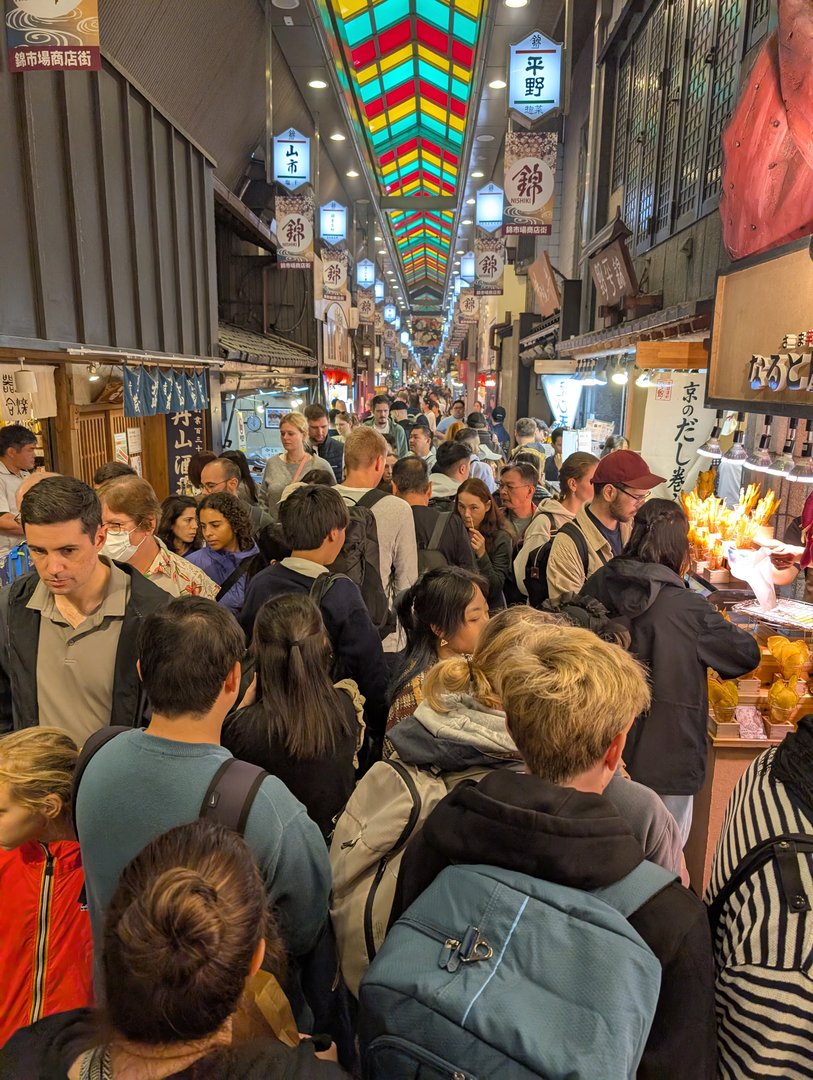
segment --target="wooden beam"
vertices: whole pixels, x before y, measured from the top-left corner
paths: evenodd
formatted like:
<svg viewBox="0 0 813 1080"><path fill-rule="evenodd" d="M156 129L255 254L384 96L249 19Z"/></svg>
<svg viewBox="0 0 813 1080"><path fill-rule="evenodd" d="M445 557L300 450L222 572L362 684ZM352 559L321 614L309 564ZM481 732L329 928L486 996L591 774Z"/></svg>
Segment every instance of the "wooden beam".
<svg viewBox="0 0 813 1080"><path fill-rule="evenodd" d="M57 414L54 420L56 435L56 459L53 467L60 473L73 476L78 475L79 463L79 454L77 430L77 408L75 404L72 369L67 365L58 363L54 372L55 391L57 406Z"/></svg>
<svg viewBox="0 0 813 1080"><path fill-rule="evenodd" d="M709 353L707 340L663 340L659 341L638 341L636 349L636 368L667 368L687 370L708 367Z"/></svg>

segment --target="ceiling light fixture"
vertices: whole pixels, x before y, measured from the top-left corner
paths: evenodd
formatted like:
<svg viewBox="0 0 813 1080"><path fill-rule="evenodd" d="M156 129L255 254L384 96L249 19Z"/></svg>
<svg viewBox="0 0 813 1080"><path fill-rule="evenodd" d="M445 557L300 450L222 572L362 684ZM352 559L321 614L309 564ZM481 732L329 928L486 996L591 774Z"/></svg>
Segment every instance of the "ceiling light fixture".
<svg viewBox="0 0 813 1080"><path fill-rule="evenodd" d="M504 0L504 6L511 8L521 8L528 5L528 0Z"/></svg>
<svg viewBox="0 0 813 1080"><path fill-rule="evenodd" d="M715 422L708 440L700 447L696 451L698 455L714 459L722 458L722 451L719 442L719 438L722 428L724 410L717 410L716 415Z"/></svg>
<svg viewBox="0 0 813 1080"><path fill-rule="evenodd" d="M491 89L497 90L506 88L506 82L502 79L497 78L493 80L488 84ZM482 139L478 140L482 142Z"/></svg>
<svg viewBox="0 0 813 1080"><path fill-rule="evenodd" d="M347 171L346 176L350 178L357 178L360 174L355 170L352 169Z"/></svg>
<svg viewBox="0 0 813 1080"><path fill-rule="evenodd" d="M314 79L308 82L308 87L315 89L323 89L327 88L327 82L323 80L319 79Z"/></svg>
<svg viewBox="0 0 813 1080"><path fill-rule="evenodd" d="M92 363L88 365L88 377L89 381L98 381L100 377L97 368L96 364Z"/></svg>
<svg viewBox="0 0 813 1080"><path fill-rule="evenodd" d="M346 140L346 136L340 132L335 132L330 135L330 140L338 142Z"/></svg>
<svg viewBox="0 0 813 1080"><path fill-rule="evenodd" d="M763 430L757 446L747 458L744 464L745 468L758 472L766 473L773 464L774 456L770 451L771 433L771 425L772 419L770 415L765 415L763 425Z"/></svg>
<svg viewBox="0 0 813 1080"><path fill-rule="evenodd" d="M476 201L476 199L472 197L466 200L466 205L475 205Z"/></svg>
<svg viewBox="0 0 813 1080"><path fill-rule="evenodd" d="M795 465L793 453L797 433L798 419L792 416L789 421L786 440L781 454L776 457L770 468L766 470L768 475L779 476L789 476Z"/></svg>
<svg viewBox="0 0 813 1080"><path fill-rule="evenodd" d="M743 444L745 431L744 430L745 413L737 413L737 425L733 439L733 444L723 456L725 460L744 463L748 456L747 450Z"/></svg>
<svg viewBox="0 0 813 1080"><path fill-rule="evenodd" d="M472 178L479 179L484 177L484 173L480 170L476 170L471 173Z"/></svg>

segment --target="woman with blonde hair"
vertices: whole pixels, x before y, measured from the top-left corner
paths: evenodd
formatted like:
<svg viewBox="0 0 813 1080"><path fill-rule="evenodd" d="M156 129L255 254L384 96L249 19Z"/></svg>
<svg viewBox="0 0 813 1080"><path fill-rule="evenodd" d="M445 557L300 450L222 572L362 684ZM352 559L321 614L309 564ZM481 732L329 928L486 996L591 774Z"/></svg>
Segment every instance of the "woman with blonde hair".
<svg viewBox="0 0 813 1080"><path fill-rule="evenodd" d="M71 789L79 750L70 738L54 727L31 727L0 738L0 894L3 898L0 940L0 1047L17 1029L53 1013L88 1005L92 1000L92 943L89 916L80 899L85 885L81 858L71 819Z"/></svg>
<svg viewBox="0 0 813 1080"><path fill-rule="evenodd" d="M283 452L268 459L260 486L259 498L273 520L277 520L279 504L283 492L288 486L301 480L305 473L313 469L319 469L329 474L334 479L333 469L326 460L306 450L305 445L308 435L308 422L303 413L292 411L281 418L279 428Z"/></svg>
<svg viewBox="0 0 813 1080"><path fill-rule="evenodd" d="M161 506L151 485L145 480L136 476L122 476L104 483L98 490L102 511L102 523L106 533L102 553L119 563L127 563L173 597L190 595L213 599L218 591L216 583L202 569L168 547L157 533L162 517Z"/></svg>
<svg viewBox="0 0 813 1080"><path fill-rule="evenodd" d="M236 832L202 819L175 828L155 838L125 867L105 915L102 967L105 1005L103 1010L78 1009L55 1016L19 1033L0 1055L0 1075L20 1077L47 1077L51 1080L239 1080L335 1080L346 1075L337 1065L315 1060L315 1042L304 1040L291 1049L272 1037L257 1039L244 1035L239 1015L249 980L264 966L275 972L285 965L281 941L268 918L264 886L248 846Z"/></svg>

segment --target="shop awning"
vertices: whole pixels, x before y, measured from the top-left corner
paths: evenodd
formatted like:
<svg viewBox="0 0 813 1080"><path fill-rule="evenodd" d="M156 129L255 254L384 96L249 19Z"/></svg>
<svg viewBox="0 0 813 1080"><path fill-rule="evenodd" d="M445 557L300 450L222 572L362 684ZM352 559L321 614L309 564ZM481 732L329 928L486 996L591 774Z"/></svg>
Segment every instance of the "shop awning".
<svg viewBox="0 0 813 1080"><path fill-rule="evenodd" d="M220 322L218 332L220 350L225 359L252 364L283 368L307 368L315 365L317 361L309 349L274 334L265 334L249 330L224 322Z"/></svg>
<svg viewBox="0 0 813 1080"><path fill-rule="evenodd" d="M698 338L708 336L711 323L711 300L699 300L676 305L624 323L606 330L590 332L560 342L557 352L561 355L574 357L595 355L605 352L631 350L640 342L683 338L694 335Z"/></svg>

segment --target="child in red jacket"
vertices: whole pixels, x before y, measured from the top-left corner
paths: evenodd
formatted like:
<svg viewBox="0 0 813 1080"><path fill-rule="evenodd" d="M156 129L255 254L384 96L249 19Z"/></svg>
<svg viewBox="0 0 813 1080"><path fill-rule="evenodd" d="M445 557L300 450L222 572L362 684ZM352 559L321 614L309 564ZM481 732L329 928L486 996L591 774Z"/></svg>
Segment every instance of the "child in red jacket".
<svg viewBox="0 0 813 1080"><path fill-rule="evenodd" d="M15 732L0 739L0 896L4 897L0 912L0 1047L19 1029L49 1014L92 1004L92 942L88 912L82 901L84 881L80 852L71 823L71 787L78 751L71 739L56 728L36 727Z"/></svg>

